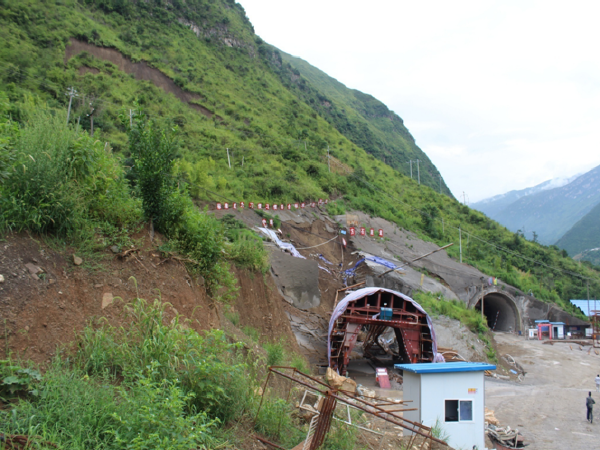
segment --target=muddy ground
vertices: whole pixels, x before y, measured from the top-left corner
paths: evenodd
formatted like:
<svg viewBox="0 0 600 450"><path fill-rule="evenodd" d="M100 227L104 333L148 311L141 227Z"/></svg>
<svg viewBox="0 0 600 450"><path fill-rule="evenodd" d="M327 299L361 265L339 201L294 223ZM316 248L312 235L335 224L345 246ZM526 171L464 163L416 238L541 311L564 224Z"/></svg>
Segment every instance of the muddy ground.
<svg viewBox="0 0 600 450"><path fill-rule="evenodd" d="M600 449L600 393L596 393L594 379L600 371L600 356L589 346L581 346L567 342L549 345L537 340L529 340L509 333L496 333L495 337L499 353L510 354L524 368L527 373L522 382L508 382L486 378L486 407L495 411L495 415L502 425L509 425L513 428L518 428L530 445L528 450ZM595 417L593 425L586 421L585 399L590 390L596 401Z"/></svg>

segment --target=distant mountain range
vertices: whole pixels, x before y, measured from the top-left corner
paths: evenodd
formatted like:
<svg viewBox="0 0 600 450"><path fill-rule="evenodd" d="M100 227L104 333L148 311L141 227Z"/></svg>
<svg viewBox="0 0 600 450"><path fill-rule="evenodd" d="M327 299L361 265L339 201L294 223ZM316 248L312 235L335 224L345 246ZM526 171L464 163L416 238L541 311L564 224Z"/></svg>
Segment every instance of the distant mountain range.
<svg viewBox="0 0 600 450"><path fill-rule="evenodd" d="M521 190L514 190L485 199L470 205L474 208L482 212L491 218L497 220L495 216L499 214L510 205L523 197L535 194L539 192L564 186L580 176L580 174L565 178L556 178L545 181L533 187L526 188Z"/></svg>
<svg viewBox="0 0 600 450"><path fill-rule="evenodd" d="M471 206L481 211L514 232L519 230L530 240L535 236L540 243L547 245L555 244L567 250L572 257L584 250L600 246L600 235L593 226L600 220L600 208L595 208L600 202L600 165L587 173L574 177L550 180L533 187L500 195L476 203Z"/></svg>

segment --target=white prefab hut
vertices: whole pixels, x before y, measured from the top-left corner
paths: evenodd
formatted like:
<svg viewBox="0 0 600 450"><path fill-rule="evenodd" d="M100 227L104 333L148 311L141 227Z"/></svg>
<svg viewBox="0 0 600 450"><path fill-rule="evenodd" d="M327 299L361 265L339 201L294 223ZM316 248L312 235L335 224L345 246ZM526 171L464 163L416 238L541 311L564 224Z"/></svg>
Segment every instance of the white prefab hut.
<svg viewBox="0 0 600 450"><path fill-rule="evenodd" d="M411 400L410 407L417 410L404 412L404 418L431 427L435 426L437 422L449 437L448 443L452 448L484 449L484 405L485 401L484 382L484 370L495 370L495 365L484 363L458 362L454 363L437 363L399 364L394 367L403 370L403 381L404 401Z"/></svg>

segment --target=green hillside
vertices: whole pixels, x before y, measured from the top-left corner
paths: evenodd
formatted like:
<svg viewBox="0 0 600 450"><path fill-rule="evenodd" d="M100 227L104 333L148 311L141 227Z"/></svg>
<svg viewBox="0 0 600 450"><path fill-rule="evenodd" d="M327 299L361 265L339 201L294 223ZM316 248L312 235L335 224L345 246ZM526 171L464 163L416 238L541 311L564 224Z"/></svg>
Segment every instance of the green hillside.
<svg viewBox="0 0 600 450"><path fill-rule="evenodd" d="M413 160L413 178L418 179L416 160L419 160L420 182L442 193L453 196L442 179L440 173L424 152L416 145L413 137L406 128L401 118L391 111L381 102L370 95L349 88L303 60L274 49L271 59L273 68L280 75L284 83L346 137L360 147L405 175L410 176L410 161Z"/></svg>
<svg viewBox="0 0 600 450"><path fill-rule="evenodd" d="M588 250L600 247L600 204L598 204L557 241L556 245L560 248L565 249L570 255L574 256Z"/></svg>
<svg viewBox="0 0 600 450"><path fill-rule="evenodd" d="M435 169L426 165L421 177L428 182L421 186L393 167L395 157L422 158L400 119L368 95L350 91L306 66L297 70L308 95L285 83L285 77L273 68L276 52L255 35L241 6L232 1L194 0L179 2L106 0L86 1L65 0L52 2L4 0L0 15L0 86L7 99L8 130L32 127L35 110L54 116L65 115L69 100L65 93L72 86L80 93L73 103L68 125L77 133L91 134L90 112L94 109L94 139L113 149L114 160L123 163L124 176L135 188L129 193L119 184L120 194L141 198L132 166L141 161L128 119L130 111L136 118L142 108L157 132L144 138L149 142L165 130L178 128L168 149L176 152L166 171L179 190L177 195L200 201L233 200L286 202L320 198L338 199L328 207L336 214L352 207L389 220L439 244L458 241L458 227L462 229L464 261L546 301L559 303L569 311L568 298L583 298L586 277L591 279L590 287L600 293L598 273L571 260L556 248L531 243L446 195L439 195ZM74 39L100 48L112 48L133 62L146 61L148 70L159 69L189 96L187 104L155 84L119 70L116 65L85 51L65 61L65 50ZM82 227L58 227L51 211L42 219L29 216L25 196L22 204L11 203L0 209L2 229L69 233ZM3 165L0 172L13 173L29 160L21 148L31 148L10 136L3 139ZM180 220L164 221L183 251L194 252L196 231L187 228L196 218L189 214ZM114 228L126 220L155 217L145 210L126 218L106 216L91 208L86 214L96 223L100 218ZM340 119L334 120L310 99L317 94L331 100ZM17 180L9 177L2 187L2 202L17 195ZM223 270L219 257L202 263L207 275L215 264ZM376 141L378 146L366 149L357 144L365 135L364 146ZM331 173L326 158L328 145L333 156ZM185 209L190 205L179 196L176 204ZM238 253L224 252L236 261L243 260ZM458 258L458 245L450 249L450 255ZM217 246L230 240L227 236L215 240ZM352 125L351 130L343 130L344 121Z"/></svg>

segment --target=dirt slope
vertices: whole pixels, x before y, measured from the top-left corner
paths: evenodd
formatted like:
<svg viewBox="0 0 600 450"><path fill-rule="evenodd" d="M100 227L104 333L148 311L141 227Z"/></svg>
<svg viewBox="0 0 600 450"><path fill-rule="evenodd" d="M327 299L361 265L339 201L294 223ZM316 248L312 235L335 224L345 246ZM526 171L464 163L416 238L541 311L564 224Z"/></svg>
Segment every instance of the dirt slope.
<svg viewBox="0 0 600 450"><path fill-rule="evenodd" d="M0 272L6 280L0 286L0 350L42 364L49 362L59 346L72 342L77 331L93 318L105 317L113 324L120 323L123 304L137 296L150 301L159 297L173 306L166 311L169 316L179 315L190 320L189 325L199 331L207 329L233 327L225 316L223 305L217 304L207 296L201 280L190 276L181 261L162 259L153 244L145 230L134 237L141 245L139 250L122 259L107 250L101 259L92 260L86 257L81 267L74 264L72 250L57 251L38 239L23 234L6 236L0 243ZM232 304L233 310L239 312L240 326L251 325L257 329L265 341L284 339L290 349L299 351L288 320L283 310L283 301L270 276L236 269L240 295ZM38 268L43 272L33 275L28 266Z"/></svg>

